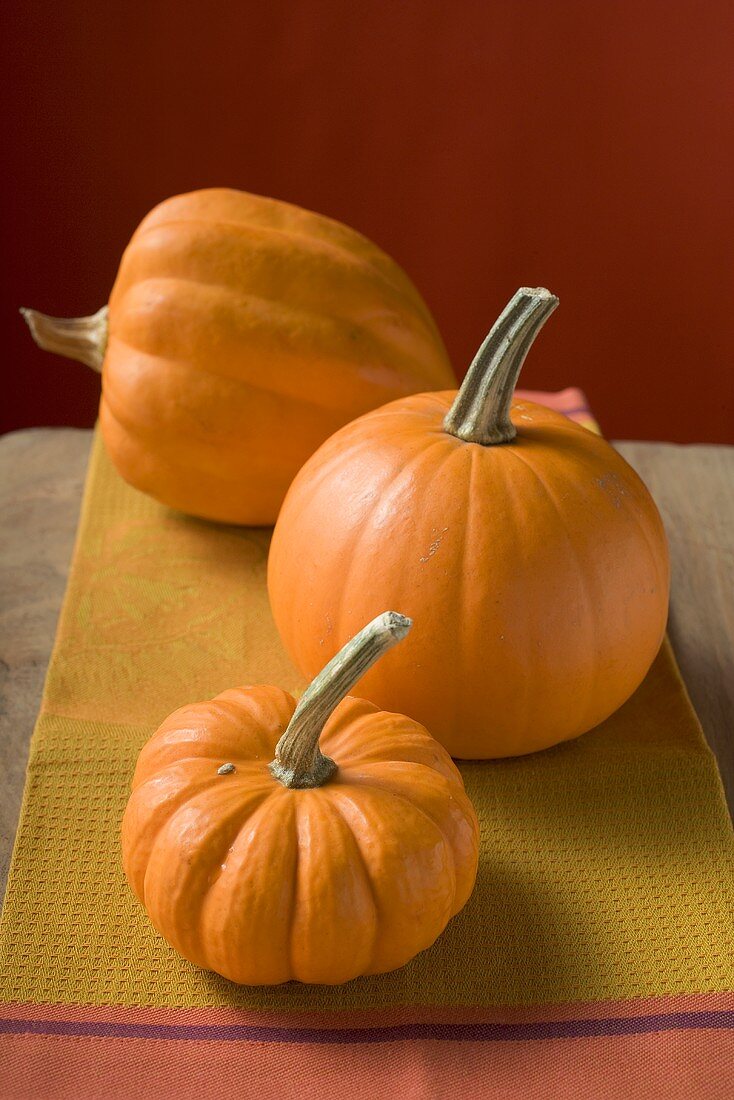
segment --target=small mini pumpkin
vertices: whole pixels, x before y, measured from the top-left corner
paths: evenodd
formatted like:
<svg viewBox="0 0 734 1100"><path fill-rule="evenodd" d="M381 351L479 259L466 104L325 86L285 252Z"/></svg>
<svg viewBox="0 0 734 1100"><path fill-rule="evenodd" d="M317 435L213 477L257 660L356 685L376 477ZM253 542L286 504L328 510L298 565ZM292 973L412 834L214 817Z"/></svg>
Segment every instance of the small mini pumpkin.
<svg viewBox="0 0 734 1100"><path fill-rule="evenodd" d="M558 302L547 290L522 288L513 298L482 345L459 391L423 394L396 401L347 425L321 447L294 480L276 526L269 555L268 584L275 621L293 661L307 676L380 606L400 605L417 623L408 641L366 675L359 688L379 706L409 714L426 725L454 757L487 758L525 754L583 734L615 711L641 683L663 640L668 605L669 567L665 534L655 504L639 477L606 441L563 416L529 401L512 402L515 383L530 344Z"/></svg>
<svg viewBox="0 0 734 1100"><path fill-rule="evenodd" d="M81 361L102 372L101 429L112 460L125 480L167 505L200 517L240 524L273 524L290 481L303 463L332 432L356 416L403 395L453 384L453 376L441 338L429 311L411 281L393 260L359 233L335 221L284 202L228 189L207 189L170 198L152 210L136 230L124 254L108 306L89 317L66 320L23 309L34 338L40 347Z"/></svg>
<svg viewBox="0 0 734 1100"><path fill-rule="evenodd" d="M409 631L410 619L388 612L371 622L324 668L297 704L291 695L274 686L256 686L225 691L212 701L179 709L165 721L140 754L122 826L123 865L130 884L158 931L188 960L243 984L273 984L290 980L331 984L400 967L418 952L430 946L468 899L476 878L479 827L460 775L444 749L415 720L383 712L368 702L344 696L375 660Z"/></svg>

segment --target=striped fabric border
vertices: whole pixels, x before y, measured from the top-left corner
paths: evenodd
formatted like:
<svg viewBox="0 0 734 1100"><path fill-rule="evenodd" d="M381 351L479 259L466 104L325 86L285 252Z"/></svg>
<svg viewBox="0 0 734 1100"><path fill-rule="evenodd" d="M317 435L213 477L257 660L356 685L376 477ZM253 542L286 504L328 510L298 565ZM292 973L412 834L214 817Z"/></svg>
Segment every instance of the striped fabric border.
<svg viewBox="0 0 734 1100"><path fill-rule="evenodd" d="M729 1096L734 1055L734 994L704 994L691 996L522 1008L441 1010L408 1008L328 1014L301 1013L271 1016L233 1009L167 1009L143 1007L8 1004L0 1009L4 1064L0 1078L14 1084L2 1097L53 1097L57 1100L89 1100L106 1097L215 1100L287 1098L334 1100L370 1098L387 1089L399 1097L526 1098L568 1097L637 1100L721 1100Z"/></svg>
<svg viewBox="0 0 734 1100"><path fill-rule="evenodd" d="M312 1043L322 1044L337 1043L351 1044L400 1042L405 1040L465 1042L530 1041L550 1039L643 1034L675 1030L710 1029L734 1029L734 1010L723 1010L716 1012L661 1013L647 1017L609 1018L516 1024L411 1024L363 1028L278 1028L248 1025L193 1025L122 1023L96 1021L0 1019L0 1034L25 1034L60 1035L93 1038L125 1038L240 1042Z"/></svg>
<svg viewBox="0 0 734 1100"><path fill-rule="evenodd" d="M498 1006L492 1009L415 1007L324 1013L273 1014L230 1008L183 1008L18 1004L0 1004L0 1034L49 1034L100 1037L259 1042L365 1043L419 1040L463 1042L530 1041L547 1039L642 1034L672 1030L734 1029L734 992L529 1007Z"/></svg>

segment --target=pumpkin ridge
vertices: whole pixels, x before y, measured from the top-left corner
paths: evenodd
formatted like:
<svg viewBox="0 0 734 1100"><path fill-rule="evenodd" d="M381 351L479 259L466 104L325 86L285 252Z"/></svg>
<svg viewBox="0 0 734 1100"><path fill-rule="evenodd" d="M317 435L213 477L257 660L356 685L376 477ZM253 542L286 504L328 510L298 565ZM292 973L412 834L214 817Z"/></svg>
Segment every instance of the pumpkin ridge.
<svg viewBox="0 0 734 1100"><path fill-rule="evenodd" d="M396 739L394 731L390 731L395 719L405 717L393 712L381 711L373 704L374 710L354 718L345 713L344 723L348 725L351 740L361 740L365 728L372 727L372 737L368 738L370 744L363 749L353 748L343 756L332 742L332 730L327 723L321 740L322 748L334 757L339 766L343 771L375 765L381 763L414 764L426 767L452 782L461 782L460 774L447 752L443 751L451 769L449 773L431 763L411 757L396 756L388 760L383 756L369 756L373 751L385 752L382 738L387 732L389 740L395 744ZM409 724L415 728L409 731L401 731L399 741L401 745L405 744L407 738L411 738L411 748L417 751L420 744L434 741L426 729L411 719ZM417 745L412 738L421 739Z"/></svg>
<svg viewBox="0 0 734 1100"><path fill-rule="evenodd" d="M280 795L280 789L271 782L266 783L260 791L254 787L251 776L241 776L247 780L247 784L237 784L237 767L234 774L230 776L223 776L217 771L217 778L222 782L228 782L233 788L231 794L232 800L236 805L236 812L231 815L233 819L238 816L241 810L246 810L246 814L230 837L227 850L235 845L244 829L257 829L260 817L273 811L272 805L268 808L271 799ZM220 863L221 857L218 853L215 863ZM212 883L220 877L220 873L216 873ZM243 804L243 794L248 796L245 804Z"/></svg>
<svg viewBox="0 0 734 1100"><path fill-rule="evenodd" d="M518 516L516 487L511 478L510 463L500 461L493 464L492 476L501 478L503 495L508 504L508 524L512 524L515 534L514 543L519 547L523 562L525 560L522 515ZM523 673L523 691L516 692L516 697L522 699L522 706L518 706L518 714L515 724L517 738L519 731L522 739L531 725L531 693L527 689L526 679ZM508 454L512 443L489 449L496 454L500 449L503 455ZM528 598L525 592L523 610L526 614L528 608ZM486 478L489 471L485 464L481 477ZM527 617L523 613L522 618Z"/></svg>
<svg viewBox="0 0 734 1100"><path fill-rule="evenodd" d="M245 717L257 724L263 723L261 712L265 707L272 708L275 714L274 706L281 702L288 703L288 697L292 701L292 696L283 690L281 699L270 698L265 700L252 697L252 691L269 686L258 684L241 685L245 690L235 699L229 693L233 689L228 689L212 698L208 705L221 707L224 715L233 718L240 725ZM279 714L277 719L279 723L285 718L284 714Z"/></svg>
<svg viewBox="0 0 734 1100"><path fill-rule="evenodd" d="M367 268L382 282L413 307L417 314L428 326L433 337L439 333L425 302L411 280L406 276L406 281L412 291L391 279L388 274L371 259L356 252L351 252L348 247L330 239L302 231L262 225L252 222L233 222L222 219L176 218L139 227L129 245L155 229L176 225L201 225L243 232L253 231L293 240L303 241L311 247L322 248L324 252L354 261ZM352 231L361 241L375 249L390 267L397 266L385 252L358 232Z"/></svg>
<svg viewBox="0 0 734 1100"><path fill-rule="evenodd" d="M167 811L170 804L172 811L165 812L155 834L153 841L149 846L149 853L140 885L141 893L135 891L141 903L144 904L144 881L153 848L161 832L166 826L173 813L188 800L190 794L186 786L182 784L171 798L171 803L155 807L151 813L146 808L146 821L144 829L136 829L134 836L135 840L132 850L134 856L139 834L144 831L148 836L151 827L149 822L152 815L159 809L163 812L164 806ZM144 800L140 793L149 781L160 776L158 772L156 775L148 776L140 780L133 786L128 807ZM205 793L215 785L217 777L213 774L211 778L201 777L194 790L195 794ZM123 827L128 812L127 807L123 819ZM126 864L130 862L126 859Z"/></svg>
<svg viewBox="0 0 734 1100"><path fill-rule="evenodd" d="M384 508L386 502L399 494L406 474L412 474L425 462L426 458L439 444L443 445L443 440L437 440L425 447L418 447L413 455L394 475L391 481L387 483L379 497L373 498L366 513L362 518L355 535L349 546L349 564L341 582L342 590L347 593L350 589L350 579L356 564L359 564L357 552L362 542L373 533L371 524L378 506ZM338 630L344 637L351 637L351 629L344 629L344 620L348 607L345 600L340 607ZM391 606L395 601L390 598L384 598L384 603Z"/></svg>
<svg viewBox="0 0 734 1100"><path fill-rule="evenodd" d="M115 423L120 431L133 443L144 443L157 436L156 442L160 445L160 453L148 456L148 461L155 464L156 468L166 468L189 471L193 475L202 474L224 486L238 484L241 479L241 469L232 465L223 467L221 461L217 461L216 440L210 441L202 437L195 437L200 451L195 453L169 455L168 450L175 445L175 436L166 439L165 446L161 442L161 431L134 424L118 414L107 397L103 397L105 412ZM248 456L246 444L241 457L242 462L248 461ZM278 472L278 465L273 461L270 468L274 472ZM281 470L283 477L287 477L285 471Z"/></svg>
<svg viewBox="0 0 734 1100"><path fill-rule="evenodd" d="M242 791L228 782L226 789L222 791L224 804L230 804L230 812L222 818L221 807L217 806L218 819L214 824L222 824L223 820L235 820L243 811L247 810L247 819L270 794L276 793L274 789L265 787L260 791L255 791L252 801L256 803L251 812L249 806L243 807L241 801ZM149 863L157 846L161 839L162 832L172 824L175 818L181 811L189 808L189 804L203 795L208 795L212 790L216 790L218 784L223 785L227 781L227 777L220 776L214 768L212 775L212 782L194 792L186 792L181 801L171 813L167 815L162 827L157 833L153 842L150 847ZM210 816L210 821L214 822L214 809L208 807ZM237 835L236 831L233 836Z"/></svg>
<svg viewBox="0 0 734 1100"><path fill-rule="evenodd" d="M454 642L457 668L465 668L462 623L468 621L464 606L467 596L465 565L468 547L472 545L469 535L474 510L471 503L474 499L473 490L476 477L476 445L470 444L470 453L467 498L470 503L466 510L466 518L463 526L463 537L461 550L456 556L459 566L457 571L458 589L455 605L447 619L458 627L454 634ZM455 714L460 716L460 723L464 723L463 707L462 703L467 689L456 677L456 695L453 705ZM457 461L464 462L464 447L456 447Z"/></svg>
<svg viewBox="0 0 734 1100"><path fill-rule="evenodd" d="M122 292L122 302L129 290L143 285L147 282L157 280L178 281L197 286L206 287L236 294L240 297L280 305L284 305L280 296L260 294L233 285L231 279L217 279L187 274L181 271L172 274L163 272L159 274L151 272L131 282ZM354 317L344 310L326 311L300 303L286 307L292 312L337 321L361 330L366 328L371 317L364 318ZM371 310L371 316L389 317L397 312L395 305L386 302ZM414 313L413 318L424 331L430 342L435 340L435 335L428 331L421 315ZM398 303L407 313L405 305Z"/></svg>
<svg viewBox="0 0 734 1100"><path fill-rule="evenodd" d="M192 865L191 876L197 869L201 875L202 862L210 873L214 866L221 863L222 853L232 846L244 826L276 791L266 789L254 792L252 797L243 805L242 790L229 787L225 794L224 805L232 805L228 814L220 804L207 806L209 822L214 822L214 829L206 833L206 861L199 855L198 866ZM174 821L190 804L193 799L187 799L166 821L164 827L160 830L151 846L143 882L144 904L150 913L148 894L148 879L156 850L164 839L164 834L170 827L175 834ZM194 938L200 936L199 922L206 895L206 890L191 890L191 881L187 881L185 892L188 918L198 926ZM221 842L213 852L211 848L211 833L216 829L221 829ZM226 783L226 778L215 774L215 779L220 783ZM202 836L198 840L198 848L202 847ZM211 788L206 788L205 794L210 795ZM181 904L181 894L177 904Z"/></svg>
<svg viewBox="0 0 734 1100"><path fill-rule="evenodd" d="M164 732L172 733L183 732L188 728L180 725L180 721L197 718L201 716L231 718L240 723L245 716L259 724L261 720L260 712L264 709L270 709L275 717L277 707L285 703L284 712L276 714L278 722L285 720L287 707L295 705L295 701L290 693L283 689L260 683L253 683L234 688L226 689L210 699L191 704L187 704L175 711L159 727L154 737ZM253 692L258 692L257 696L253 697ZM222 708L219 714L216 708Z"/></svg>
<svg viewBox="0 0 734 1100"><path fill-rule="evenodd" d="M405 795L378 784L368 782L355 782L353 786L364 787L373 791L377 790L384 795L408 806L420 816L424 818L432 824L438 833L446 849L451 855L451 864L454 882L453 894L456 895L456 870L454 849L442 827L424 808L418 805ZM344 788L346 784L341 787L335 787L334 790L340 790L341 795L355 805L354 801L349 796ZM436 775L441 775L433 769L428 769Z"/></svg>
<svg viewBox="0 0 734 1100"><path fill-rule="evenodd" d="M160 476L157 480L151 472L159 474L162 470L166 475L180 475L183 471L193 480L200 478L217 486L222 491L236 483L232 478L228 479L221 472L210 472L195 464L182 465L180 457L172 458L158 453L149 457L149 467L143 476L138 469L134 476L129 476L122 465L117 466L122 477L136 488L176 511L207 520L228 524L244 524L244 520L232 514L231 508L223 506L214 513L210 502L206 509L200 504L197 509L191 500L174 499L169 491L163 492L160 488ZM110 418L127 446L135 446L139 437L117 421L105 401L101 406L101 416ZM247 526L271 526L272 518L266 513L267 503L261 504L256 509L252 507L248 513ZM111 439L106 436L107 447L111 447ZM140 642L138 648L153 644Z"/></svg>
<svg viewBox="0 0 734 1100"><path fill-rule="evenodd" d="M151 754L160 750L159 746L167 748L176 748L183 751L188 747L198 743L201 726L206 726L218 721L218 716L210 715L205 713L200 716L200 726L179 726L166 730L162 737L151 738L146 748L151 748ZM263 766L267 762L252 756L249 748L234 747L230 746L226 751L230 753L232 761L236 758L243 767L245 763L254 768ZM208 747L206 753L189 757L179 757L183 760L204 760L221 761L222 752L213 752ZM218 742L227 738L222 736L217 738ZM179 735L193 734L193 737ZM269 752L270 748L265 748L265 753Z"/></svg>
<svg viewBox="0 0 734 1100"><path fill-rule="evenodd" d="M287 926L287 934L285 938L287 961L287 969L291 976L295 976L294 955L294 946L293 948L295 917L298 905L299 871L301 860L300 837L299 804L300 800L297 794L291 804L292 821L291 826L295 834L293 873L290 892L291 903ZM286 788L281 788L285 793L296 794Z"/></svg>
<svg viewBox="0 0 734 1100"><path fill-rule="evenodd" d="M274 721L275 729L267 731L267 737L262 738L266 745L266 755L274 752L276 744L292 717L295 710L296 702L291 694L283 690L283 700L270 700L271 716ZM262 709L262 704L250 708L247 704L249 700L247 694L242 701L236 700L223 699L220 694L214 699L232 710L233 714L238 721L242 721L243 715L252 721L257 727L265 727L265 719L257 711ZM285 704L289 712L284 708L283 713L276 709L281 702ZM257 761L265 766L269 763L270 756L268 760ZM246 685L247 688L254 688L261 685Z"/></svg>
<svg viewBox="0 0 734 1100"><path fill-rule="evenodd" d="M354 830L348 819L341 811L339 800L340 789L339 782L339 773L337 770L335 783L326 787L325 792L328 796L326 803L329 807L331 812L338 818L352 839L353 847L367 887L367 891L372 901L374 912L372 927L372 941L369 954L369 962L368 966L372 966L382 916L379 901L371 873Z"/></svg>
<svg viewBox="0 0 734 1100"><path fill-rule="evenodd" d="M299 244L303 244L302 254L310 250L340 257L344 266L351 267L357 272L367 272L374 277L378 287L389 290L414 312L416 318L426 323L434 337L436 333L435 323L428 324L430 316L424 302L423 309L419 309L420 295L414 288L417 299L407 292L407 288L392 280L386 271L379 267L368 257L340 246L325 238L316 236L310 237L304 233L251 223L233 223L219 220L207 221L200 219L175 219L148 226L134 237L136 242L155 231L178 225L193 226L204 226L212 230L226 229L244 237L249 234L262 239L275 238L278 242L282 238L288 246L295 240ZM225 286L229 283L216 284Z"/></svg>
<svg viewBox="0 0 734 1100"><path fill-rule="evenodd" d="M206 210L198 209L196 213L180 220L200 220L207 223L221 221L226 224L241 225L253 224L288 229L289 224L308 235L313 234L320 239L331 240L336 236L347 241L349 246L362 245L392 266L396 263L381 247L354 227L327 215L316 212L291 201L262 195L229 187L209 187L172 196L160 202L145 215L138 228L146 227L150 224L167 224L162 218L162 212L177 208L193 200L195 207L202 198L225 197L248 207L247 221L234 218L206 217ZM264 212L275 216L275 220L261 220Z"/></svg>
<svg viewBox="0 0 734 1100"><path fill-rule="evenodd" d="M361 739L366 730L371 732L368 738L369 743L365 748L349 746L347 756L336 762L345 767L350 766L349 761L357 761L363 759L363 752L372 752L374 743L380 739L384 732L383 726L389 728L395 716L395 712L380 711L376 704L370 704L375 709L356 716L346 712L343 721L338 713L336 723L327 722L322 738L323 746L328 748L330 754L339 753L339 745L334 743L345 737L350 740ZM383 714L387 718L382 722L378 721Z"/></svg>
<svg viewBox="0 0 734 1100"><path fill-rule="evenodd" d="M529 469L536 479L559 519L558 527L563 533L564 539L576 564L580 587L587 609L587 615L584 621L590 624L587 629L589 651L596 653L596 632L595 625L597 616L596 605L589 588L587 574L578 552L568 531L566 520L555 495L546 479L514 447L509 451L514 459ZM584 716L588 714L593 696L595 684L594 667L589 662L583 708L579 708L579 713Z"/></svg>
<svg viewBox="0 0 734 1100"><path fill-rule="evenodd" d="M445 786L451 788L452 796L457 790L460 794L465 794L463 783L457 769L457 777L448 776L431 765L421 761L397 758L392 760L388 759L366 762L353 768L346 767L341 770L350 775L350 779L343 782L360 786L375 787L393 792L375 780L380 780L380 769L395 766L399 768L418 769L418 776L426 772L429 776L434 777L439 786ZM405 795L395 795L409 801ZM362 771L367 774L361 775ZM353 771L356 775L352 776Z"/></svg>
<svg viewBox="0 0 734 1100"><path fill-rule="evenodd" d="M329 313L287 305L279 299L241 292L231 287L176 277L148 279L131 287L136 293L147 283L183 283L216 291L241 308L244 303L264 306L260 316L253 309L250 315L259 321L253 329L256 334L272 336L274 330L284 336L282 359L293 360L292 368L311 355L320 355L325 362L332 356L331 371L335 382L341 369L340 360L349 360L359 384L370 388L373 384L359 373L363 368L380 367L391 381L380 383L384 389L392 387L394 400L408 396L409 390L402 380L403 376L411 376L410 387L418 377L422 387L430 382L425 376L427 360L413 353L406 354L396 340L372 333L367 323L356 323ZM189 368L219 378L242 382L243 378L211 369L204 364L210 363L210 355L197 353L193 360L187 361L182 354L162 354L124 336L116 329L109 334L107 353L113 340L140 354L168 363L183 363ZM299 330L309 332L311 326L306 322L316 319L321 330L304 350L298 342L293 320L303 320ZM366 353L361 359L349 355L354 342L349 332L360 332L361 349ZM322 405L298 394L298 404L342 410L343 406ZM252 389L262 388L267 392L289 397L286 390L264 387L252 382ZM358 416L372 410L363 406L353 413ZM283 373L286 382L290 373L286 369Z"/></svg>
<svg viewBox="0 0 734 1100"><path fill-rule="evenodd" d="M406 805L417 815L427 821L435 832L446 855L446 867L451 876L450 901L445 924L454 915L457 890L457 870L454 850L443 830L430 816L408 798L380 788L364 784L363 786L382 797L393 798L397 801ZM338 797L341 803L339 811L346 821L355 839L356 845L360 852L360 857L367 866L367 878L372 882L366 857L363 852L359 834L349 822L349 816L343 812L344 803L348 805L361 821L367 821L365 811L360 805L358 800L343 786L335 786L330 793L332 802ZM374 941L373 960L381 938L381 930L377 924L377 934ZM434 936L430 943L424 944L420 950L426 950L438 936ZM365 973L383 972L381 967L377 972L372 968ZM376 912L380 913L381 909L376 900Z"/></svg>
<svg viewBox="0 0 734 1100"><path fill-rule="evenodd" d="M457 818L472 822L475 855L478 851L478 821L458 770L455 777L450 777L430 765L415 761L398 760L392 761L384 760L365 766L371 774L354 776L345 768L344 783L372 790L379 790L401 801L406 801L432 821L444 839L447 849L451 854L454 874L451 916L459 912L469 896L459 893L460 882L459 869L462 862L462 846L457 837L457 848L444 828L443 822L448 816L453 824ZM422 802L413 801L393 788L392 782L397 786L410 782L415 784L415 779L408 780L407 776L412 768L422 769L417 774L428 773L424 777L430 790L429 798L443 800L452 810L445 809L443 814L438 820ZM391 782L390 764L396 764L399 770Z"/></svg>
<svg viewBox="0 0 734 1100"><path fill-rule="evenodd" d="M244 683L234 688L227 688L213 697L213 702L220 702L238 709L244 709L252 703L251 690L256 689L266 689L273 702L278 704L285 703L287 707L295 706L295 700L292 694L285 689L257 681L253 683Z"/></svg>
<svg viewBox="0 0 734 1100"><path fill-rule="evenodd" d="M145 441L145 436L137 429L127 425L120 419L112 409L107 399L103 398L104 413L112 419L121 433L134 444L140 441ZM160 455L149 456L149 462L158 470L163 469L180 469L181 465L180 460L167 459L163 460ZM146 487L152 479L138 476L135 482L135 488L152 496L163 504L157 490ZM213 473L207 473L207 477L218 480L224 486L232 483L223 476ZM186 469L193 475L199 473L199 467L190 465ZM182 510L173 505L166 505L178 511ZM124 480L130 480L123 474Z"/></svg>
<svg viewBox="0 0 734 1100"><path fill-rule="evenodd" d="M161 453L148 456L150 462L155 464L157 468L164 467L187 470L193 474L203 473L209 478L218 482L223 486L238 484L241 479L241 471L235 468L223 467L221 461L217 462L216 441L196 436L198 445L209 454L188 455L188 462L178 453L173 457L168 456L166 447L161 447ZM133 442L145 442L156 436L160 444L161 431L131 423L126 417L119 415L110 402L108 396L103 395L105 410L121 431ZM246 449L241 456L243 461L248 458ZM277 463L271 462L271 469L277 471ZM175 446L175 437L168 441Z"/></svg>
<svg viewBox="0 0 734 1100"><path fill-rule="evenodd" d="M298 903L298 886L301 857L298 818L299 792L294 792L282 787L276 782L276 794L282 800L284 819L281 823L283 834L288 837L287 844L292 845L293 857L293 866L289 892L290 901L283 939L286 968L291 980L295 980L293 942L294 926Z"/></svg>
<svg viewBox="0 0 734 1100"><path fill-rule="evenodd" d="M226 722L232 719L241 724L243 715L256 720L260 719L259 712L263 705L259 700L253 699L248 690L255 689L260 684L247 684L243 693L239 698L233 698L226 690L198 703L191 703L185 707L181 707L182 711L187 712L192 720L204 711L207 717L221 719ZM186 719L186 713L176 717L170 725L163 724L156 730L156 734L161 734L165 725L167 734L175 734L186 733L190 727L179 725L180 720Z"/></svg>
<svg viewBox="0 0 734 1100"><path fill-rule="evenodd" d="M222 858L226 860L231 850L234 860L242 861L242 852L235 856L233 851L239 847L245 848L245 857L262 848L264 844L262 830L276 815L281 813L281 807L276 804L281 792L277 787L272 787L266 797L254 805L249 801L249 812L230 836L229 845L224 853L218 852L215 864L217 869L209 879L204 890L200 890L198 918L195 936L201 948L199 965L211 969L219 969L212 957L211 944L215 942L214 956L218 954L215 936L216 928L212 928L210 909L212 894L216 894L218 885L224 874L221 864ZM228 931L226 919L223 927L218 930L227 942ZM287 966L289 971L286 978L277 979L283 981L292 977L292 971ZM289 807L284 807L287 814Z"/></svg>
<svg viewBox="0 0 734 1100"><path fill-rule="evenodd" d="M305 406L316 409L320 414L329 413L329 409L315 399L292 395L246 379L220 373L207 366L194 365L179 358L163 357L154 352L146 350L119 336L115 336L110 339L138 354L148 357L152 360L162 361L169 366L191 371L226 382L236 387L243 387L258 393L263 393L277 398L281 401L289 402L295 406ZM104 399L109 403L109 393L103 391Z"/></svg>
<svg viewBox="0 0 734 1100"><path fill-rule="evenodd" d="M435 778L442 785L448 785L452 790L452 794L457 791L464 793L463 782L460 777L455 778L422 761L401 758L389 759L384 759L368 761L350 766L346 765L340 768L340 774L346 786L351 784L371 787L375 786L385 790L380 783L373 783L372 778L379 778L379 769L388 768L394 765L410 769L419 769L418 775L424 771Z"/></svg>
<svg viewBox="0 0 734 1100"><path fill-rule="evenodd" d="M369 700L360 699L351 695L346 695L336 706L324 725L320 739L320 747L330 756L340 752L339 743L344 738L350 740L361 732L364 725L376 722L380 713L379 708Z"/></svg>
<svg viewBox="0 0 734 1100"><path fill-rule="evenodd" d="M309 333L311 342L305 350L310 355L318 354L325 358L332 353L335 363L338 358L348 359L357 370L372 365L399 363L399 370L393 364L384 368L394 380L407 373L425 383L426 359L403 350L398 341L388 335L372 333L367 323L353 321L335 314L307 307L298 307L282 302L278 298L241 291L231 286L178 275L153 277L135 283L125 292L118 308L123 310L126 296L133 291L137 293L148 283L184 284L218 292L232 304L242 308L248 303L252 304L251 316L260 323L254 327L255 333L284 334L284 355L294 359L302 358L304 354L287 321L301 321L300 330ZM159 359L164 358L160 353L142 346L123 336L116 329L110 332L108 343L114 338L137 352ZM362 358L348 356L354 341L351 335L358 332ZM190 365L203 372L211 357L207 355L200 359L196 358ZM410 391L392 381L398 399ZM181 357L168 354L165 358L166 363L184 362ZM214 377L234 378L230 375L208 370ZM315 322L318 331L311 334L309 322Z"/></svg>

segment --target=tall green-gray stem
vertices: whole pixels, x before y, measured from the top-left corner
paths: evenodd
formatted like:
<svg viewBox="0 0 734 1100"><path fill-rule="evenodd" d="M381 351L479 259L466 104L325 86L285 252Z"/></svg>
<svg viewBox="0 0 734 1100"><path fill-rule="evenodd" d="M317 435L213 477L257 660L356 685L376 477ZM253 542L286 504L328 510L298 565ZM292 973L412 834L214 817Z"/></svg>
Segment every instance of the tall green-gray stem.
<svg viewBox="0 0 734 1100"><path fill-rule="evenodd" d="M523 287L518 290L495 323L473 360L443 424L445 431L463 440L489 446L511 442L516 437L516 430L510 418L510 408L517 380L527 353L543 325L558 304L558 298L545 289Z"/></svg>
<svg viewBox="0 0 734 1100"><path fill-rule="evenodd" d="M408 633L412 625L412 620L391 610L375 618L348 642L314 679L302 696L288 726L278 742L270 769L274 777L288 788L311 788L323 785L336 772L337 764L320 751L319 739L326 723L338 704L356 683L377 660Z"/></svg>
<svg viewBox="0 0 734 1100"><path fill-rule="evenodd" d="M45 350L82 362L96 371L101 372L107 343L108 331L108 308L105 304L96 314L87 317L73 318L58 318L49 316L32 309L22 308L20 312L28 325L32 336L37 345Z"/></svg>

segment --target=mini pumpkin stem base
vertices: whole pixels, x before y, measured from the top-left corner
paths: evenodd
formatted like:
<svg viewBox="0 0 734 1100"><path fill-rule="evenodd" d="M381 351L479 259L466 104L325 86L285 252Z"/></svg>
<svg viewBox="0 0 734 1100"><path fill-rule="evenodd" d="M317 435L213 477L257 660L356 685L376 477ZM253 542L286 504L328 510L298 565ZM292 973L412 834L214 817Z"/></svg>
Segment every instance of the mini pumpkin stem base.
<svg viewBox="0 0 734 1100"><path fill-rule="evenodd" d="M443 425L445 431L465 441L488 446L511 442L517 434L510 417L510 407L521 368L531 346L543 325L558 304L558 299L546 289L522 287L518 290L495 323L473 360L451 408L445 418Z"/></svg>
<svg viewBox="0 0 734 1100"><path fill-rule="evenodd" d="M32 309L22 308L20 312L28 325L32 336L37 345L43 349L81 362L101 373L108 336L108 308L105 304L96 314L87 317L73 318L58 318L49 316Z"/></svg>
<svg viewBox="0 0 734 1100"><path fill-rule="evenodd" d="M317 788L326 784L336 771L338 766L334 760L326 756L318 749L309 762L302 769L285 767L277 758L271 762L270 767L271 774L285 787L295 789Z"/></svg>
<svg viewBox="0 0 734 1100"><path fill-rule="evenodd" d="M300 700L288 726L276 746L275 758L270 765L271 774L285 786L291 788L313 788L325 784L337 770L337 764L322 753L319 747L319 739L325 724L337 706L354 685L383 654L407 634L412 625L411 619L394 612L386 612L373 620L347 643L313 680Z"/></svg>

